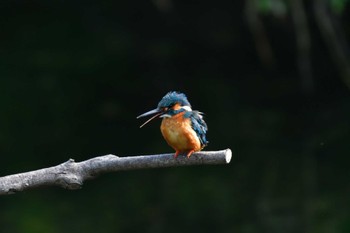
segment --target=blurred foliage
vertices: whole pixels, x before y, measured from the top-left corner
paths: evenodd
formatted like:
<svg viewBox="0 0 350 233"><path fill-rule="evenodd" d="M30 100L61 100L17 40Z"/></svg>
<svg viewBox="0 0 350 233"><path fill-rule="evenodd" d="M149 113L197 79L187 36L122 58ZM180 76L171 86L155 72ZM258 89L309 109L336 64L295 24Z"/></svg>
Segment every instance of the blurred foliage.
<svg viewBox="0 0 350 233"><path fill-rule="evenodd" d="M349 0L330 0L330 4L333 10L337 13L343 13L345 10L348 3L349 5Z"/></svg>
<svg viewBox="0 0 350 233"><path fill-rule="evenodd" d="M270 13L274 15L286 15L287 11L287 6L288 8L287 1L285 0L255 0L257 4L260 11L266 14Z"/></svg>
<svg viewBox="0 0 350 233"><path fill-rule="evenodd" d="M173 168L124 172L105 175L87 183L79 191L68 191L53 187L39 189L0 198L0 232L22 233L91 232L240 232L244 233L265 232L304 232L311 233L348 232L350 228L349 198L350 104L349 90L342 79L342 71L332 57L318 28L310 26L311 42L312 89L303 89L303 79L298 69L298 56L294 27L289 17L268 18L269 9L277 9L284 14L289 14L288 2L275 0L256 2L266 14L259 18L266 31L265 35L274 58L270 65L265 65L259 58L254 42L254 35L247 25L243 1L208 2L159 0L155 1L17 1L1 2L0 89L0 176L56 165L71 158L79 161L110 153L121 156L171 152L159 133L159 120L140 130L137 115L156 106L160 98L169 90L178 90L187 94L194 108L204 112L209 128L207 150L232 148L234 160L227 166ZM349 40L349 1L329 1L339 16L336 26L344 31L345 45ZM311 26L315 24L310 2L305 1L305 10Z"/></svg>
<svg viewBox="0 0 350 233"><path fill-rule="evenodd" d="M288 0L252 0L255 1L258 6L259 10L263 13L269 14L270 13L274 15L281 15L285 16L288 12L287 13L288 4ZM347 4L349 4L349 0L320 0L327 2L332 9L332 10L338 14L343 14L347 7Z"/></svg>

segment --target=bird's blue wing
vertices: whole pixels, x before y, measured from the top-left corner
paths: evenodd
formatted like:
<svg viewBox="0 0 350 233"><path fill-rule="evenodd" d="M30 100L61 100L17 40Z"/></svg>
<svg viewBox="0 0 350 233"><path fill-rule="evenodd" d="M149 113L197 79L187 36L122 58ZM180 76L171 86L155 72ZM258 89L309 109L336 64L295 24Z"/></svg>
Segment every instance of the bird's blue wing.
<svg viewBox="0 0 350 233"><path fill-rule="evenodd" d="M193 129L196 133L200 140L202 146L206 146L208 143L207 139L206 138L206 133L208 130L207 124L205 122L200 112L196 111L189 111L184 114L184 117L189 118L190 118L191 122L191 125Z"/></svg>

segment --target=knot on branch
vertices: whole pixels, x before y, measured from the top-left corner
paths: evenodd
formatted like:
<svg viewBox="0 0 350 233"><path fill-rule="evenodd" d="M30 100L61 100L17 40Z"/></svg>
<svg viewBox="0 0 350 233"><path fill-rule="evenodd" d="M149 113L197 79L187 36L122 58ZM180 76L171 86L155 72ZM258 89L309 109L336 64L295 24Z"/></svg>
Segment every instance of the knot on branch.
<svg viewBox="0 0 350 233"><path fill-rule="evenodd" d="M56 182L59 186L63 187L63 188L71 190L80 189L83 184L81 177L79 177L73 174L62 174L58 176Z"/></svg>
<svg viewBox="0 0 350 233"><path fill-rule="evenodd" d="M76 166L74 159L69 159L68 161L60 165L60 169L61 171L57 174L56 181L55 183L64 188L67 189L71 190L80 189L83 184L83 178L81 172L81 168L80 170L78 166Z"/></svg>

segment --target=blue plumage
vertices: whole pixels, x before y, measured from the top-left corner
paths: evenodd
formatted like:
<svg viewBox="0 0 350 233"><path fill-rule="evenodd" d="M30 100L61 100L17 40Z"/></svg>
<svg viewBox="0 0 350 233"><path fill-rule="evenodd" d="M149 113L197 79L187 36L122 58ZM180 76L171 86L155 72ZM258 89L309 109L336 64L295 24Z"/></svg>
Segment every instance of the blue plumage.
<svg viewBox="0 0 350 233"><path fill-rule="evenodd" d="M161 125L161 131L163 136L167 142L176 152L174 156L176 158L181 153L186 153L188 159L192 153L202 150L208 143L206 136L208 129L201 112L192 110L191 106L185 94L172 91L165 95L158 104L157 108L149 111L137 117L138 118L154 114L156 114L139 127L141 127L157 117L163 118Z"/></svg>
<svg viewBox="0 0 350 233"><path fill-rule="evenodd" d="M196 133L200 140L201 144L203 147L207 145L209 143L206 138L206 133L208 130L207 124L205 122L200 112L196 111L186 111L186 112L184 115L185 118L190 118L191 122L191 126Z"/></svg>
<svg viewBox="0 0 350 233"><path fill-rule="evenodd" d="M161 100L158 105L158 108L163 108L167 107L168 108L176 103L178 103L182 106L187 106L191 107L191 106L185 94L172 91L174 92L168 92Z"/></svg>

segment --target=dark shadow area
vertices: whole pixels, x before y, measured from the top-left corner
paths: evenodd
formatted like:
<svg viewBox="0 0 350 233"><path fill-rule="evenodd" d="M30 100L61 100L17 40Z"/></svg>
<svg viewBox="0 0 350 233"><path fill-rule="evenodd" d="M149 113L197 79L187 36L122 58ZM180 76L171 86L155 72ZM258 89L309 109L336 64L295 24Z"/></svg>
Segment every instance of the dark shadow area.
<svg viewBox="0 0 350 233"><path fill-rule="evenodd" d="M120 156L173 152L159 132L160 119L139 130L143 120L136 120L136 116L155 107L163 95L171 90L185 92L194 109L204 112L209 129L207 150L233 149L233 158L229 166L205 166L132 171L109 174L88 182L79 191L69 191L56 188L43 188L0 198L0 232L22 233L91 232L109 233L124 232L176 232L307 233L350 232L349 202L350 176L348 165L350 161L350 112L349 5L342 1L180 1L164 0L142 1L31 1L16 0L0 2L0 155L0 176L53 166L72 158L79 161L110 153Z"/></svg>

